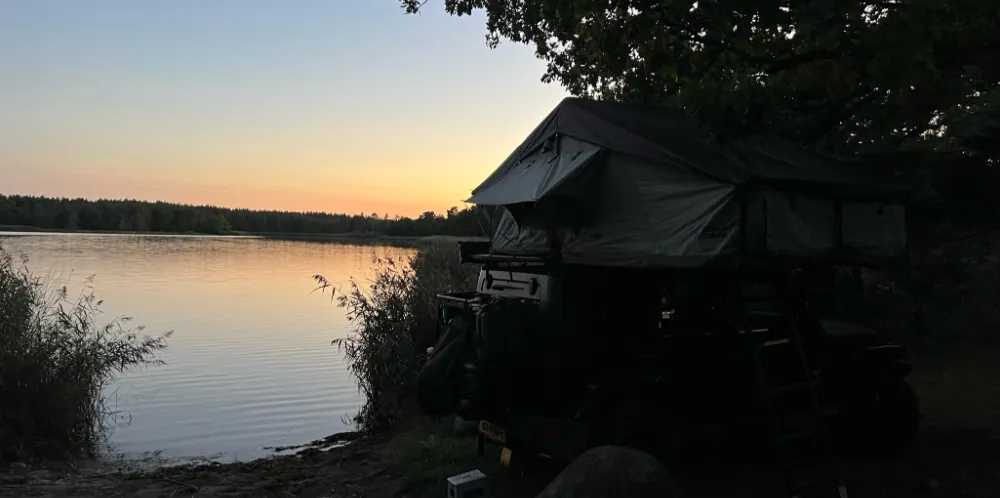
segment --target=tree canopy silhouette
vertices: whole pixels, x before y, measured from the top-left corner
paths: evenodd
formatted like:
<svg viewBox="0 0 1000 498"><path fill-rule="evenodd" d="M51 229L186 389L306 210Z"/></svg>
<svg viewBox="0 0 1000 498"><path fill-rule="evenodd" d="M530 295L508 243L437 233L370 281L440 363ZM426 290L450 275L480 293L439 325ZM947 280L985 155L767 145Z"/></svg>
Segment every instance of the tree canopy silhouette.
<svg viewBox="0 0 1000 498"><path fill-rule="evenodd" d="M416 218L371 214L341 214L264 211L129 200L96 200L0 195L0 225L32 227L46 229L120 231L146 231L184 233L225 234L236 232L260 233L337 234L363 233L396 236L417 236L440 235L481 236L480 221L472 209L450 208L444 216L428 211Z"/></svg>
<svg viewBox="0 0 1000 498"><path fill-rule="evenodd" d="M542 80L559 83L576 96L676 106L691 112L708 129L721 135L763 131L839 153L891 154L914 148L959 152L994 160L998 158L1000 64L1000 3L991 0L554 0L444 0L446 12L460 16L483 10L486 16L487 43L494 47L503 39L534 46L537 56L548 64ZM426 0L400 0L407 12L416 13Z"/></svg>

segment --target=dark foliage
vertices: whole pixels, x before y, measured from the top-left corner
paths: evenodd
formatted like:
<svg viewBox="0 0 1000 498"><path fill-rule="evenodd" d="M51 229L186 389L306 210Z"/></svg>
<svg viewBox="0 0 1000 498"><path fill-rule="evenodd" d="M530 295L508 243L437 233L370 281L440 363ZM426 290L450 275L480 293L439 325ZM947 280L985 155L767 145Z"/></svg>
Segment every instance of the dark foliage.
<svg viewBox="0 0 1000 498"><path fill-rule="evenodd" d="M367 281L352 280L346 292L335 291L339 305L347 310L347 318L355 324L355 334L333 342L344 351L350 369L367 401L354 419L363 430L376 431L395 427L416 410L416 379L425 357L425 350L435 342L436 293L474 288L478 269L459 265L457 246L447 243L437 243L421 249L411 260L377 257L373 259L373 273ZM318 275L314 277L324 290L329 287L329 281Z"/></svg>
<svg viewBox="0 0 1000 498"><path fill-rule="evenodd" d="M846 153L864 152L883 154L922 144L938 149L959 147L969 152L996 152L996 90L1000 84L1000 66L994 63L1000 53L1000 4L992 0L902 0L826 1L760 0L737 1L563 0L513 1L445 0L444 7L453 16L484 12L488 42L493 46L502 39L531 45L548 67L542 79L559 83L575 95L674 106L687 110L711 130L724 134L766 131L809 144L816 144ZM400 0L407 12L415 12L426 3L421 0ZM941 140L954 131L956 140Z"/></svg>
<svg viewBox="0 0 1000 498"><path fill-rule="evenodd" d="M376 213L351 215L340 214L263 211L128 200L96 200L0 195L0 225L32 227L46 229L78 230L138 231L215 234L226 234L236 232L258 233L333 234L367 233L394 236L460 235L476 236L483 234L474 210L451 208L443 215L428 211L416 218L380 216Z"/></svg>
<svg viewBox="0 0 1000 498"><path fill-rule="evenodd" d="M100 314L100 303L90 292L71 299L65 287L54 287L34 276L0 247L0 463L15 460L66 458L90 455L96 451L114 413L107 409L104 387L113 375L133 367L157 364L154 354L164 348L166 335L156 338L137 336L142 327L135 330L125 328L129 317L121 317L102 325L95 321Z"/></svg>

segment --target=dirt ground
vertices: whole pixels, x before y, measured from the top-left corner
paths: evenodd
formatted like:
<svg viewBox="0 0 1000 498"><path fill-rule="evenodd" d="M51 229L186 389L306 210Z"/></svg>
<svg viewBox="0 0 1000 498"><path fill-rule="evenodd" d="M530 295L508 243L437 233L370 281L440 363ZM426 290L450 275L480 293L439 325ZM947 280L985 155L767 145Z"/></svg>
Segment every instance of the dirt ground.
<svg viewBox="0 0 1000 498"><path fill-rule="evenodd" d="M499 468L498 448L492 446L485 459L477 458L475 437L455 435L450 423L417 420L394 434L358 439L326 451L310 445L295 455L269 458L252 462L164 468L144 472L66 465L23 466L0 471L0 497L71 498L211 498L253 498L442 497L447 477L478 467L491 477L497 498L533 498L555 474L535 467L529 472ZM985 361L952 365L942 370L922 369L910 378L921 399L925 420L920 446L901 460L852 460L844 463L851 498L966 497L1000 498L1000 359L992 356ZM760 463L700 462L670 468L686 497L741 498L783 496L780 466ZM818 468L812 477L825 493L817 496L837 496L827 473Z"/></svg>
<svg viewBox="0 0 1000 498"><path fill-rule="evenodd" d="M529 498L535 495L553 474L537 468L529 473L500 469L495 448L482 462L476 457L474 437L453 435L446 425L423 423L393 435L357 440L343 447L326 450L308 449L295 456L283 456L253 462L162 469L144 473L108 473L68 467L43 469L28 467L9 469L0 474L0 497L92 498L271 497L443 497L445 477L478 467L492 477L496 496L503 498ZM920 448L904 459L891 461L847 461L846 473L852 497L1000 497L1000 436L987 432L927 426ZM671 469L687 497L782 497L779 467L765 464L698 463ZM825 496L835 496L832 485L825 485Z"/></svg>

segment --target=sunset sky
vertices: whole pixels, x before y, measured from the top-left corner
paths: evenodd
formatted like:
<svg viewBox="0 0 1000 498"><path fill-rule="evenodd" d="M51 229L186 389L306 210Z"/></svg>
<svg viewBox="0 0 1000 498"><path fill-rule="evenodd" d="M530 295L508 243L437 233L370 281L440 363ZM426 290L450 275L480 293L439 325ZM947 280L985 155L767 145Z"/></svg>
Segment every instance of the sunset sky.
<svg viewBox="0 0 1000 498"><path fill-rule="evenodd" d="M532 48L506 43L494 51L484 45L484 16L453 18L443 12L443 0L430 0L420 16L405 16L396 0L193 0L147 1L125 0L0 1L0 193L95 198L130 198L265 209L411 214L457 206L566 94L560 87L539 82L545 64L535 59Z"/></svg>

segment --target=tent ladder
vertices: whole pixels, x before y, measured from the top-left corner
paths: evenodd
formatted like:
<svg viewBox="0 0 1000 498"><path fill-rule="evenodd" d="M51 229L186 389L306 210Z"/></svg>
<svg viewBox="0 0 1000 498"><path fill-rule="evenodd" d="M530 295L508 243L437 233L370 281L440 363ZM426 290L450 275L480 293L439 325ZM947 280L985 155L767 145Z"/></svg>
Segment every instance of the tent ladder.
<svg viewBox="0 0 1000 498"><path fill-rule="evenodd" d="M739 332L745 336L753 360L759 395L770 423L773 445L780 451L788 497L802 498L802 486L797 466L804 455L796 453L795 444L807 439L818 440L834 479L838 498L849 498L840 460L837 455L830 434L828 421L835 413L821 405L817 390L819 375L811 369L800 339L798 318L793 304L794 299L781 299L780 311L750 311L744 304L742 324ZM795 371L796 380L775 382L771 379L772 363L780 363ZM800 399L804 393L807 403L805 409L789 407L786 398L796 396Z"/></svg>

